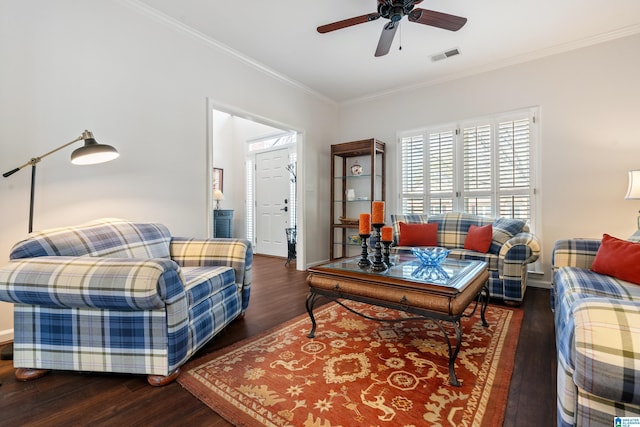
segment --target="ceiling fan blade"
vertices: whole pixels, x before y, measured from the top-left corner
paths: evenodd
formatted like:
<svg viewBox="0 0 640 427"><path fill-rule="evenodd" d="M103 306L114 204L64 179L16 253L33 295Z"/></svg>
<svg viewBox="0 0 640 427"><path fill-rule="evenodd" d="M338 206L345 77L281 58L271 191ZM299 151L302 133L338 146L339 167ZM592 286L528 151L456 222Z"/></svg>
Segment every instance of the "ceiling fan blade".
<svg viewBox="0 0 640 427"><path fill-rule="evenodd" d="M345 28L351 26L372 21L381 17L378 13L372 13L364 15L347 19L324 25L317 27L317 31L320 33L325 33Z"/></svg>
<svg viewBox="0 0 640 427"><path fill-rule="evenodd" d="M389 51L391 47L394 37L396 31L399 26L399 22L390 21L385 25L380 37L379 42L377 48L375 52L375 56L377 57L386 55Z"/></svg>
<svg viewBox="0 0 640 427"><path fill-rule="evenodd" d="M444 29L452 31L456 31L466 24L467 18L457 16L435 11L417 8L409 13L408 17L409 21Z"/></svg>

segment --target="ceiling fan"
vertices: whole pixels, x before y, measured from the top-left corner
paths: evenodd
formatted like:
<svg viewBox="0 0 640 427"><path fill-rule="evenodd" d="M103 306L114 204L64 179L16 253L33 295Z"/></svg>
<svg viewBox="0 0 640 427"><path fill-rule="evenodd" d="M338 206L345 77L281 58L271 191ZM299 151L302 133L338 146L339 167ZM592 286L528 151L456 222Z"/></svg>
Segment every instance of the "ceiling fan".
<svg viewBox="0 0 640 427"><path fill-rule="evenodd" d="M389 22L385 24L375 53L375 57L386 55L389 51L396 31L399 26L401 19L406 15L409 21L444 29L452 31L457 31L468 22L466 18L435 11L418 8L413 7L424 0L377 0L378 5L376 13L371 13L343 20L320 26L316 29L320 33L325 33L383 18L389 19Z"/></svg>

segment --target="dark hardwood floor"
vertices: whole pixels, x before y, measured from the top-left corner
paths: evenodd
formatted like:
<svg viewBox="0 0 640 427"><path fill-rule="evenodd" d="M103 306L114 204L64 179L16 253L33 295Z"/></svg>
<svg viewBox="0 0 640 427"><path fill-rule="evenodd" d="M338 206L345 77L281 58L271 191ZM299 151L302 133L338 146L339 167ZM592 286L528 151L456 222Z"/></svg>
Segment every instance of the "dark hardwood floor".
<svg viewBox="0 0 640 427"><path fill-rule="evenodd" d="M150 387L143 376L80 373L55 371L38 380L22 383L15 381L12 361L0 360L0 426L74 426L78 425L149 426L227 426L231 425L186 391L176 382L164 387ZM555 389L556 367L553 320L549 305L549 290L529 287L521 308L525 312L516 355L515 369L512 378L504 426L555 426ZM307 289L305 272L296 271L294 265L285 268L283 259L255 256L251 301L244 318L236 320L196 354L195 359L242 339L257 334L305 312L305 300ZM498 300L490 304L502 304Z"/></svg>

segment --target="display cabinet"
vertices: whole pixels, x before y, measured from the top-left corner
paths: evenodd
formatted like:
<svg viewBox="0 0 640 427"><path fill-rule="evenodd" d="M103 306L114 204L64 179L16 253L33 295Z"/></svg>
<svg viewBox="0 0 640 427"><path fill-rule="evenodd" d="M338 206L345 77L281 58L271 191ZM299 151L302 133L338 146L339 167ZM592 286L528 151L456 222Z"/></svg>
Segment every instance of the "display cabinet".
<svg viewBox="0 0 640 427"><path fill-rule="evenodd" d="M376 200L385 201L385 144L375 139L362 140L331 145L331 174L332 178L331 191L330 260L361 254L360 239L358 233L358 222L360 213L366 213L371 212L371 201Z"/></svg>

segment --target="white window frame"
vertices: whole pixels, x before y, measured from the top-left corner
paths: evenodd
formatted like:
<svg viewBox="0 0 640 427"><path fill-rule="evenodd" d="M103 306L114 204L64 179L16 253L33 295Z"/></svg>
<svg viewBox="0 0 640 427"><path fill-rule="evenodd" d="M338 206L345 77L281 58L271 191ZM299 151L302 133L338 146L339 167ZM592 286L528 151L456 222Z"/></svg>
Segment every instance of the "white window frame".
<svg viewBox="0 0 640 427"><path fill-rule="evenodd" d="M397 185L399 211L404 213L404 201L408 198L422 198L423 203L422 212L430 215L435 213L431 208L432 195L430 190L429 173L429 135L450 131L454 132L453 162L454 178L452 211L459 212L465 212L465 196L470 195L464 191L464 170L462 165L464 158L463 129L473 127L487 125L491 125L491 191L480 191L476 194L491 198L491 205L490 212L483 212L478 214L497 218L502 216L499 210L499 202L500 196L519 193L518 191L498 190L499 176L498 172L499 160L498 124L510 121L515 121L527 118L529 122L529 178L530 185L527 191L530 199L529 216L529 227L540 239L541 221L540 191L537 171L538 167L539 133L539 119L540 115L538 106L494 115L460 121L443 125L431 126L411 131L405 131L398 134L398 150L397 163L400 174ZM410 193L403 193L403 151L402 143L403 139L412 137L416 138L421 135L424 149L423 180L424 194Z"/></svg>

